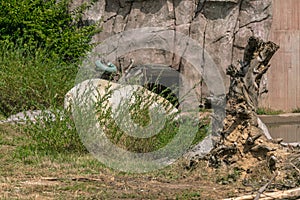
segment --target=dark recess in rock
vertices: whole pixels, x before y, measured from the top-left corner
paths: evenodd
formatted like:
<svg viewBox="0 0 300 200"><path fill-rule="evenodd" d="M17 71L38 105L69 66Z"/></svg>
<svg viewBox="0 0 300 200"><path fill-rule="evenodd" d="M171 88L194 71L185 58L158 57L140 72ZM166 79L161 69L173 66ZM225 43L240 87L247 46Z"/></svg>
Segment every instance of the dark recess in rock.
<svg viewBox="0 0 300 200"><path fill-rule="evenodd" d="M233 2L219 1L208 1L204 3L204 7L202 11L203 14L206 18L211 20L222 19L226 18L231 12L232 10L236 5L237 4Z"/></svg>

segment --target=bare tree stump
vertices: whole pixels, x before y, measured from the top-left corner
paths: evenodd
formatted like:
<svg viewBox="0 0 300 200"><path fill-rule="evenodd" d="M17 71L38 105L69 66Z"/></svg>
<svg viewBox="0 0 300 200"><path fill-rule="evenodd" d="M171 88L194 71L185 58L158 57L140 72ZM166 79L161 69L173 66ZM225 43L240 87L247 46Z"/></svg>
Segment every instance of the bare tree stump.
<svg viewBox="0 0 300 200"><path fill-rule="evenodd" d="M221 165L223 163L230 165L235 163L239 167L248 170L250 166L255 166L259 161L266 160L271 170L275 170L277 161L284 153L284 151L280 145L268 141L263 132L258 126L258 120L256 112L258 107L258 98L260 94L260 83L262 76L266 73L270 66L269 61L274 54L279 48L279 46L272 42L265 42L255 37L250 37L247 45L245 49L243 61L240 62L240 67L232 66L234 65L229 66L226 72L230 77L230 86L226 102L226 116L223 122L223 129L220 134L221 136L219 142L215 144L215 148L211 151L208 157L211 165L216 167Z"/></svg>

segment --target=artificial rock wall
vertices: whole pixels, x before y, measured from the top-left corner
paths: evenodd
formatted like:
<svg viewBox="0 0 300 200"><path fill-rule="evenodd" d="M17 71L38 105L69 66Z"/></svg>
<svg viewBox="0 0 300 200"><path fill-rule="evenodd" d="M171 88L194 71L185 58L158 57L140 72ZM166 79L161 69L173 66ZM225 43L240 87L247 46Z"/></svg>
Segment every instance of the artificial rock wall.
<svg viewBox="0 0 300 200"><path fill-rule="evenodd" d="M202 46L205 51L209 53L220 70L226 86L228 86L228 78L225 74L225 69L231 64L236 64L238 60L242 60L243 56L243 50L250 35L258 36L266 40L272 23L272 0L98 0L86 14L86 23L92 23L101 19L103 31L94 37L94 41L100 42L117 33L133 29L144 27L162 27L167 30L176 30L174 37L176 37L176 31L185 34L198 42ZM196 74L186 61L179 56L163 50L148 50L150 49L133 52L125 56L125 62L129 63L129 58L134 58L136 64L146 64L151 63L168 65L184 74L192 83L202 78ZM74 6L81 4L85 0L74 0ZM199 94L207 92L200 89ZM111 62L117 62L117 60Z"/></svg>

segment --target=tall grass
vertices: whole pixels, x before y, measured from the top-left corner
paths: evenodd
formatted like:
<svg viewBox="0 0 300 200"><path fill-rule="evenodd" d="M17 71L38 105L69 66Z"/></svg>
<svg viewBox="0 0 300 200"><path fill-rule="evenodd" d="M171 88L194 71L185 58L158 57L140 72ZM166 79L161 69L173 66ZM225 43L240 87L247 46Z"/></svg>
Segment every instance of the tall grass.
<svg viewBox="0 0 300 200"><path fill-rule="evenodd" d="M28 50L23 47L3 45L5 46L0 46L0 101L0 113L5 116L7 116L25 110L44 109L58 105L62 105L64 94L73 86L75 77L77 72L77 68L75 64L66 64L58 59L49 58L48 52L43 49L36 49L35 54L31 54Z"/></svg>
<svg viewBox="0 0 300 200"><path fill-rule="evenodd" d="M172 116L169 116L164 125L163 129L161 130L154 136L146 138L139 138L128 135L127 131L132 129L132 124L127 124L129 123L127 118L131 119L133 123L142 128L144 128L152 123L154 123L150 116L150 105L158 100L159 96L145 96L145 90L141 89L134 92L130 98L124 101L122 105L128 109L129 113L125 112L122 107L118 107L116 112L114 113L116 118L114 120L112 117L112 109L107 102L110 97L111 99L111 90L107 89L107 94L100 96L98 103L97 101L96 111L100 125L107 128L105 133L112 143L119 147L127 150L131 152L135 152L142 153L151 152L157 150L167 144L178 133L178 128L176 122L172 121ZM119 126L118 121L124 125L121 127ZM121 129L125 129L125 131Z"/></svg>
<svg viewBox="0 0 300 200"><path fill-rule="evenodd" d="M180 119L175 120L175 116L181 112L173 113L170 111L176 107L174 106L170 106L170 102L167 101L161 102L162 96L166 96L166 92L167 88L157 95L150 95L146 90L140 88L133 92L132 96L122 102L122 106L117 108L114 112L115 117L112 119L112 109L107 101L111 96L111 90L107 88L107 93L99 97L96 107L96 111L99 123L103 127L105 127L105 133L106 135L112 143L119 147L127 150L131 152L143 153L152 152L162 148L173 140L177 133L179 134L181 123ZM187 122L192 126L187 126L184 134L189 138L195 129L190 127L200 126L198 130L191 145L197 144L200 141L207 135L209 124L196 123L196 118L195 121L187 120ZM147 131L153 131L146 128L153 122L156 134L150 137L142 138L144 137L135 137L130 135L125 131L132 130L133 125L128 123L134 123L144 130L140 133L149 134ZM160 102L160 106L164 108L166 112L160 117L159 111L150 107L156 102ZM162 120L165 124L160 124ZM126 119L130 117L130 120ZM175 149L179 147L174 147Z"/></svg>
<svg viewBox="0 0 300 200"><path fill-rule="evenodd" d="M87 153L86 149L82 143L80 138L78 134L73 120L72 119L71 114L63 110L55 109L50 109L52 115L50 117L49 112L44 112L39 118L36 122L32 122L28 121L22 128L24 132L31 140L28 146L35 151L41 154L48 154L56 155L60 153Z"/></svg>
<svg viewBox="0 0 300 200"><path fill-rule="evenodd" d="M63 97L66 92L73 84L78 69L74 63L78 63L94 46L91 42L92 36L102 30L96 24L82 25L84 13L95 1L93 0L88 3L84 3L70 11L69 7L73 0L64 0L60 1L52 0L26 0L20 1L8 0L0 2L0 78L0 114L7 116L24 110L33 109L47 108L57 104L61 104Z"/></svg>
<svg viewBox="0 0 300 200"><path fill-rule="evenodd" d="M15 46L6 46L1 46L0 65L0 115L6 116L27 110L41 110L45 111L35 123L28 121L26 125L20 125L21 130L30 138L25 146L18 149L22 154L36 151L43 154L50 154L54 155L58 153L77 152L86 152L85 148L80 139L76 131L74 123L68 113L64 113L63 104L65 93L74 86L74 81L77 71L77 64L67 64L61 60L51 58L46 50L37 47L35 54L30 53L27 48ZM49 110L54 115L49 117Z"/></svg>
<svg viewBox="0 0 300 200"><path fill-rule="evenodd" d="M39 120L35 123L29 123L21 126L22 130L29 136L27 149L52 152L85 151L84 148L68 114L67 114L60 120L59 114L63 109L63 102L65 93L74 86L74 82L80 62L85 55L93 48L94 44L91 43L92 36L101 30L96 24L83 25L83 17L84 13L95 1L93 0L88 3L83 3L72 10L69 10L72 0L64 0L60 1L52 0L26 0L22 1L8 0L0 2L0 112L0 116L7 117L14 114L28 110L47 110L52 112L58 120L47 119L45 118Z"/></svg>

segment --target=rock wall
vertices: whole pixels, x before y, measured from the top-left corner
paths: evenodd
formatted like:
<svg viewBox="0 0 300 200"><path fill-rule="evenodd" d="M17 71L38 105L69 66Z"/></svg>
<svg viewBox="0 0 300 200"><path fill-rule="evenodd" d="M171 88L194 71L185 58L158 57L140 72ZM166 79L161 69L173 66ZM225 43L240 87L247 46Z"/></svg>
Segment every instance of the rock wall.
<svg viewBox="0 0 300 200"><path fill-rule="evenodd" d="M86 19L88 23L100 20L103 27L103 31L94 37L94 41L99 42L117 33L133 29L144 27L163 27L167 30L176 30L174 37L176 37L176 31L185 34L199 42L203 49L210 54L220 70L225 81L225 85L228 86L229 82L228 78L225 74L225 69L231 64L235 64L238 60L242 60L243 50L250 35L257 36L267 40L272 21L272 0L152 0L98 0L86 14ZM142 50L125 55L125 64L129 62L129 57L134 58L136 64L144 64L151 63L168 65L178 70L191 79L192 82L201 78L193 72L188 63L179 56L162 50ZM74 0L74 6L78 5L84 2L83 0ZM200 89L199 93L206 93Z"/></svg>

